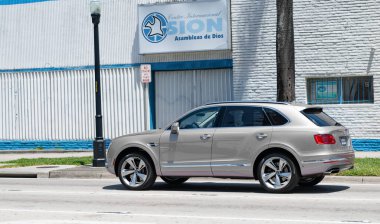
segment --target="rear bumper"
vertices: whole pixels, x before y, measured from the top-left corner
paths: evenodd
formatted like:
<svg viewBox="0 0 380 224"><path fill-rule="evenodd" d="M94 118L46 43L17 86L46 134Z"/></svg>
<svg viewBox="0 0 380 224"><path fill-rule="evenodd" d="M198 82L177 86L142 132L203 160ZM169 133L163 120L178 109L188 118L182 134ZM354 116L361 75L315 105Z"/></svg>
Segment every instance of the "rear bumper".
<svg viewBox="0 0 380 224"><path fill-rule="evenodd" d="M355 155L353 151L349 151L351 152L338 153L321 156L315 156L306 158L302 161L301 168L301 176L308 176L318 174L326 174L337 173L341 171L351 169L354 167L354 163Z"/></svg>

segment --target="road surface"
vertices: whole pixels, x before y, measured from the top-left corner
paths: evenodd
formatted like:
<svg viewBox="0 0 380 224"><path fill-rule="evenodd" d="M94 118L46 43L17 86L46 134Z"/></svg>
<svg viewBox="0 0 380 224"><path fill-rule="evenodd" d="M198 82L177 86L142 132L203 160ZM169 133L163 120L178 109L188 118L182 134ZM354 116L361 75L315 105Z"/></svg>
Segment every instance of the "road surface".
<svg viewBox="0 0 380 224"><path fill-rule="evenodd" d="M0 178L0 223L58 224L71 223L89 224L99 223L124 224L133 223L137 224L148 223L194 223L198 224L209 223L215 224L220 223L343 223L380 223L380 185L372 184L325 183L313 188L306 189L298 188L292 194L272 194L264 192L260 187L258 183L250 180L192 179L183 185L172 187L158 180L151 191L128 191L124 189L117 179L99 180L64 179L14 179Z"/></svg>

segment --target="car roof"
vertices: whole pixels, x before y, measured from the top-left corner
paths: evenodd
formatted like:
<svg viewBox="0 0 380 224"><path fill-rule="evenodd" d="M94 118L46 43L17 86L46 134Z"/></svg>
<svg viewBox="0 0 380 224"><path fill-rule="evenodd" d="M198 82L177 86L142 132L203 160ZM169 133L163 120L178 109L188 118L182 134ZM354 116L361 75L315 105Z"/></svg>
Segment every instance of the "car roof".
<svg viewBox="0 0 380 224"><path fill-rule="evenodd" d="M321 108L320 106L303 104L291 102L284 102L266 101L220 101L222 102L217 102L209 103L205 104L205 106L216 105L222 106L241 105L251 105L262 106L266 105L267 106L271 106L276 108L281 107L287 107L291 106L300 111L305 109L308 108Z"/></svg>

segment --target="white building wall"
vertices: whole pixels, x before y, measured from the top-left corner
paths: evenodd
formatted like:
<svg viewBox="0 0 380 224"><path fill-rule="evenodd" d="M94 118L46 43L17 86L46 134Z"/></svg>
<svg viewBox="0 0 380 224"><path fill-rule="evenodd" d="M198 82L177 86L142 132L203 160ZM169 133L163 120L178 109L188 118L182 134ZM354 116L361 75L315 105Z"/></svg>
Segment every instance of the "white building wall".
<svg viewBox="0 0 380 224"><path fill-rule="evenodd" d="M335 118L341 123L349 128L354 138L373 139L380 139L380 37L380 2L377 0L350 0L328 1L299 0L294 2L295 55L296 61L296 97L298 102L307 103L306 78L312 77L351 76L355 76L368 75L373 76L374 86L374 104L323 105L328 113ZM370 58L371 53L374 49L373 59Z"/></svg>
<svg viewBox="0 0 380 224"><path fill-rule="evenodd" d="M0 140L40 140L93 139L95 135L95 100L94 77L92 70L79 70L77 71L63 71L20 73L0 73ZM107 139L130 133L146 130L146 121L144 117L148 111L144 111L145 100L144 91L137 68L125 68L123 69L107 69L101 71L103 123L105 132L103 136Z"/></svg>
<svg viewBox="0 0 380 224"><path fill-rule="evenodd" d="M380 62L379 57L380 37L380 4L378 0L348 0L326 1L300 0L294 2L295 51L296 61L296 98L298 102L306 103L306 77L374 75L375 104L325 105L329 114L351 129L354 138L370 138L379 139L380 109L379 99L380 93ZM18 5L0 5L0 70L8 70L26 68L41 68L87 66L93 64L93 38L91 18L89 14L88 0L62 0ZM233 61L233 94L235 100L276 100L276 8L275 1L252 0L231 0L232 55ZM163 0L109 0L104 1L100 26L101 64L129 64L145 62L201 60L232 58L230 51L167 54L138 56L138 38L137 5L156 2L171 2ZM374 58L370 60L370 51L374 51Z"/></svg>
<svg viewBox="0 0 380 224"><path fill-rule="evenodd" d="M12 69L29 68L72 67L93 65L93 31L88 0L60 0L58 1L47 1L28 4L6 5L0 5L0 32L1 36L0 47L0 70ZM162 54L158 55L138 55L138 37L139 29L137 13L138 4L144 4L160 2L174 2L165 0L107 0L102 2L102 12L99 27L101 65L114 64L129 64L145 62L185 61L194 60L225 59L231 58L231 51L216 51L210 52Z"/></svg>
<svg viewBox="0 0 380 224"><path fill-rule="evenodd" d="M276 62L276 1L252 0L231 0L232 36L233 58L233 78L234 100L255 100L276 101L276 75L277 71Z"/></svg>
<svg viewBox="0 0 380 224"><path fill-rule="evenodd" d="M350 129L353 138L370 139L380 139L380 100L380 56L380 2L376 0L349 0L327 1L300 0L294 2L295 59L296 63L296 102L307 103L306 77L350 76L373 75L374 79L374 104L323 105L328 113ZM267 101L276 100L276 10L276 1L261 1L231 0L232 24L233 70L234 100L263 100ZM375 50L373 59L370 60L371 51Z"/></svg>
<svg viewBox="0 0 380 224"><path fill-rule="evenodd" d="M38 2L28 4L0 5L0 106L1 119L0 140L55 140L94 139L94 110L93 70L82 69L81 66L90 66L94 65L93 29L88 0L59 0ZM139 55L138 42L139 29L137 12L138 4L145 4L171 2L179 2L182 0L103 0L102 11L99 27L101 65L121 65L129 68L122 68L102 70L102 100L104 132L104 138L112 138L125 134L138 132L149 128L147 101L143 86L139 80L139 66L135 63L163 62L223 59L231 59L231 51L221 51L144 55ZM77 70L66 70L74 67Z"/></svg>

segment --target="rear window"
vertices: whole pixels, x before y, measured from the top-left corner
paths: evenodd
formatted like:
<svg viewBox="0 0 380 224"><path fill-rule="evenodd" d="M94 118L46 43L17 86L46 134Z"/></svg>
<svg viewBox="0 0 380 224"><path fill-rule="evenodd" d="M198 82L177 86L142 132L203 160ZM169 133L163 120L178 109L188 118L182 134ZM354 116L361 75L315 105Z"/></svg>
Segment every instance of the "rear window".
<svg viewBox="0 0 380 224"><path fill-rule="evenodd" d="M274 110L268 108L264 108L264 109L270 120L273 126L277 126L286 124L287 122L288 124L288 120L283 116L279 113Z"/></svg>
<svg viewBox="0 0 380 224"><path fill-rule="evenodd" d="M324 127L325 126L342 126L332 118L325 113L323 112L322 108L309 108L302 111L302 113L310 120L315 124L318 126Z"/></svg>

